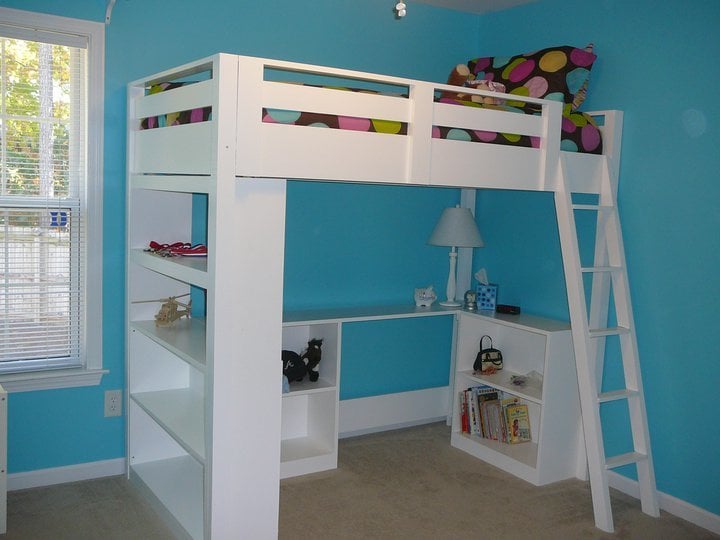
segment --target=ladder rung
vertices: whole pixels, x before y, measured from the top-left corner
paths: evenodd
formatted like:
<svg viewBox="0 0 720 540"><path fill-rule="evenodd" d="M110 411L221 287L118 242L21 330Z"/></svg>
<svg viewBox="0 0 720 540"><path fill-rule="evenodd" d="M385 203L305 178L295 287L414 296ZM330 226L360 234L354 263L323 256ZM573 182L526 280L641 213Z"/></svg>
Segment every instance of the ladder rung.
<svg viewBox="0 0 720 540"><path fill-rule="evenodd" d="M603 211L610 211L614 209L614 206L606 205L582 204L573 204L572 207L575 210Z"/></svg>
<svg viewBox="0 0 720 540"><path fill-rule="evenodd" d="M598 402L601 403L613 401L623 399L627 399L631 397L638 396L639 394L638 390L624 389L613 391L605 392L598 395Z"/></svg>
<svg viewBox="0 0 720 540"><path fill-rule="evenodd" d="M585 273L593 273L614 272L618 272L622 270L622 267L616 266L599 266L595 267L584 267L580 270Z"/></svg>
<svg viewBox="0 0 720 540"><path fill-rule="evenodd" d="M605 468L610 469L634 463L637 463L643 460L647 459L647 455L636 452L630 452L625 454L621 454L613 457L606 460Z"/></svg>
<svg viewBox="0 0 720 540"><path fill-rule="evenodd" d="M617 326L619 327L603 328L589 330L589 338L597 338L614 335L618 335L625 334L629 333L629 328L623 327Z"/></svg>

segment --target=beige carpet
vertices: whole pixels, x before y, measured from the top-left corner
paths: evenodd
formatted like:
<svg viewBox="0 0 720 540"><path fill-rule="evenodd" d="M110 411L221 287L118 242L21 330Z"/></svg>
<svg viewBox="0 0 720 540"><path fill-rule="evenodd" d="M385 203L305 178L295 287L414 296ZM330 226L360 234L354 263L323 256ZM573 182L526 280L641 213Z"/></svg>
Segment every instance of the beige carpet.
<svg viewBox="0 0 720 540"><path fill-rule="evenodd" d="M719 538L708 531L663 512L659 518L649 517L640 511L639 501L615 491L611 492L616 534L611 535L595 529L589 483L570 480L538 488L449 446L450 429L442 423L341 440L339 452L339 469L281 481L280 538L284 540L319 539L550 539L602 538L687 540Z"/></svg>
<svg viewBox="0 0 720 540"><path fill-rule="evenodd" d="M8 523L6 535L0 535L3 540L173 540L173 535L142 497L129 483L123 475L93 480L8 492Z"/></svg>
<svg viewBox="0 0 720 540"><path fill-rule="evenodd" d="M651 518L640 511L638 501L614 491L612 495L616 528L616 535L605 534L594 527L588 483L573 480L539 488L517 479L449 446L449 428L441 423L344 440L340 442L340 462L337 470L281 481L280 509L280 536L281 540L404 539L462 540L471 539L653 539L684 540L720 538L703 529L663 512L660 518ZM12 492L8 493L8 535L0 535L0 540L169 540L173 535L123 476Z"/></svg>

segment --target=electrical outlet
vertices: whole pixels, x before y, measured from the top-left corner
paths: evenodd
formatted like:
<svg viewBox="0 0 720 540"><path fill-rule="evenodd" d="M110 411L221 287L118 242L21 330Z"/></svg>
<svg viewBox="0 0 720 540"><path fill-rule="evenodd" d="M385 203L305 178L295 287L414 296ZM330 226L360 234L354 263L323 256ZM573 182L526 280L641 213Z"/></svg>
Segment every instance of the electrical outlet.
<svg viewBox="0 0 720 540"><path fill-rule="evenodd" d="M104 417L113 417L122 415L122 390L106 390L104 396Z"/></svg>

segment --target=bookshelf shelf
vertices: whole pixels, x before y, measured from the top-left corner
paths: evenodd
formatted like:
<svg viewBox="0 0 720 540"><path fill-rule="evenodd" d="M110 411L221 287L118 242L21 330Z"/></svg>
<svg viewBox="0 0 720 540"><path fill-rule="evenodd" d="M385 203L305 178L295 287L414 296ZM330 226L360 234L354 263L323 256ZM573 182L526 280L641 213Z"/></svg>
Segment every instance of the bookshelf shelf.
<svg viewBox="0 0 720 540"><path fill-rule="evenodd" d="M206 330L205 319L198 318L176 320L171 326L163 327L156 326L155 321L146 320L142 321L134 321L130 323L131 327L137 330L168 350L200 371L204 371L206 364Z"/></svg>
<svg viewBox="0 0 720 540"><path fill-rule="evenodd" d="M203 395L189 389L174 389L158 391L135 393L130 394L131 399L136 403L174 438L187 452L201 463L205 461L203 405Z"/></svg>
<svg viewBox="0 0 720 540"><path fill-rule="evenodd" d="M459 374L463 376L477 384L484 384L512 394L523 399L542 405L542 386L538 386L528 385L523 387L515 385L511 382L511 377L521 375L508 369L504 369L494 374L490 375L475 374L472 370L463 371Z"/></svg>
<svg viewBox="0 0 720 540"><path fill-rule="evenodd" d="M130 466L130 476L142 489L146 496L150 498L156 508L161 511L180 534L189 532L190 536L194 538L201 538L203 534L203 467L187 455L142 463Z"/></svg>
<svg viewBox="0 0 720 540"><path fill-rule="evenodd" d="M484 456L484 460L494 464L504 459L513 461L526 466L532 469L536 469L538 452L538 444L531 442L527 443L507 444L473 435L458 433L453 435L453 446L460 447L466 446L475 450Z"/></svg>

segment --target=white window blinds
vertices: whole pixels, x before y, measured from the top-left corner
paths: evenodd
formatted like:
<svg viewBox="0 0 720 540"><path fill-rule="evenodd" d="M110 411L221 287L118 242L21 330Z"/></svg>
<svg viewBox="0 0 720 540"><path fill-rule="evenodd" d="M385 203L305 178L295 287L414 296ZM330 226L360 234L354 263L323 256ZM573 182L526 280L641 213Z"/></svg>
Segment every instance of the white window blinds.
<svg viewBox="0 0 720 540"><path fill-rule="evenodd" d="M0 300L0 373L84 366L84 349L86 205L87 58L85 41L77 36L37 32L31 33L26 29L0 25Z"/></svg>

